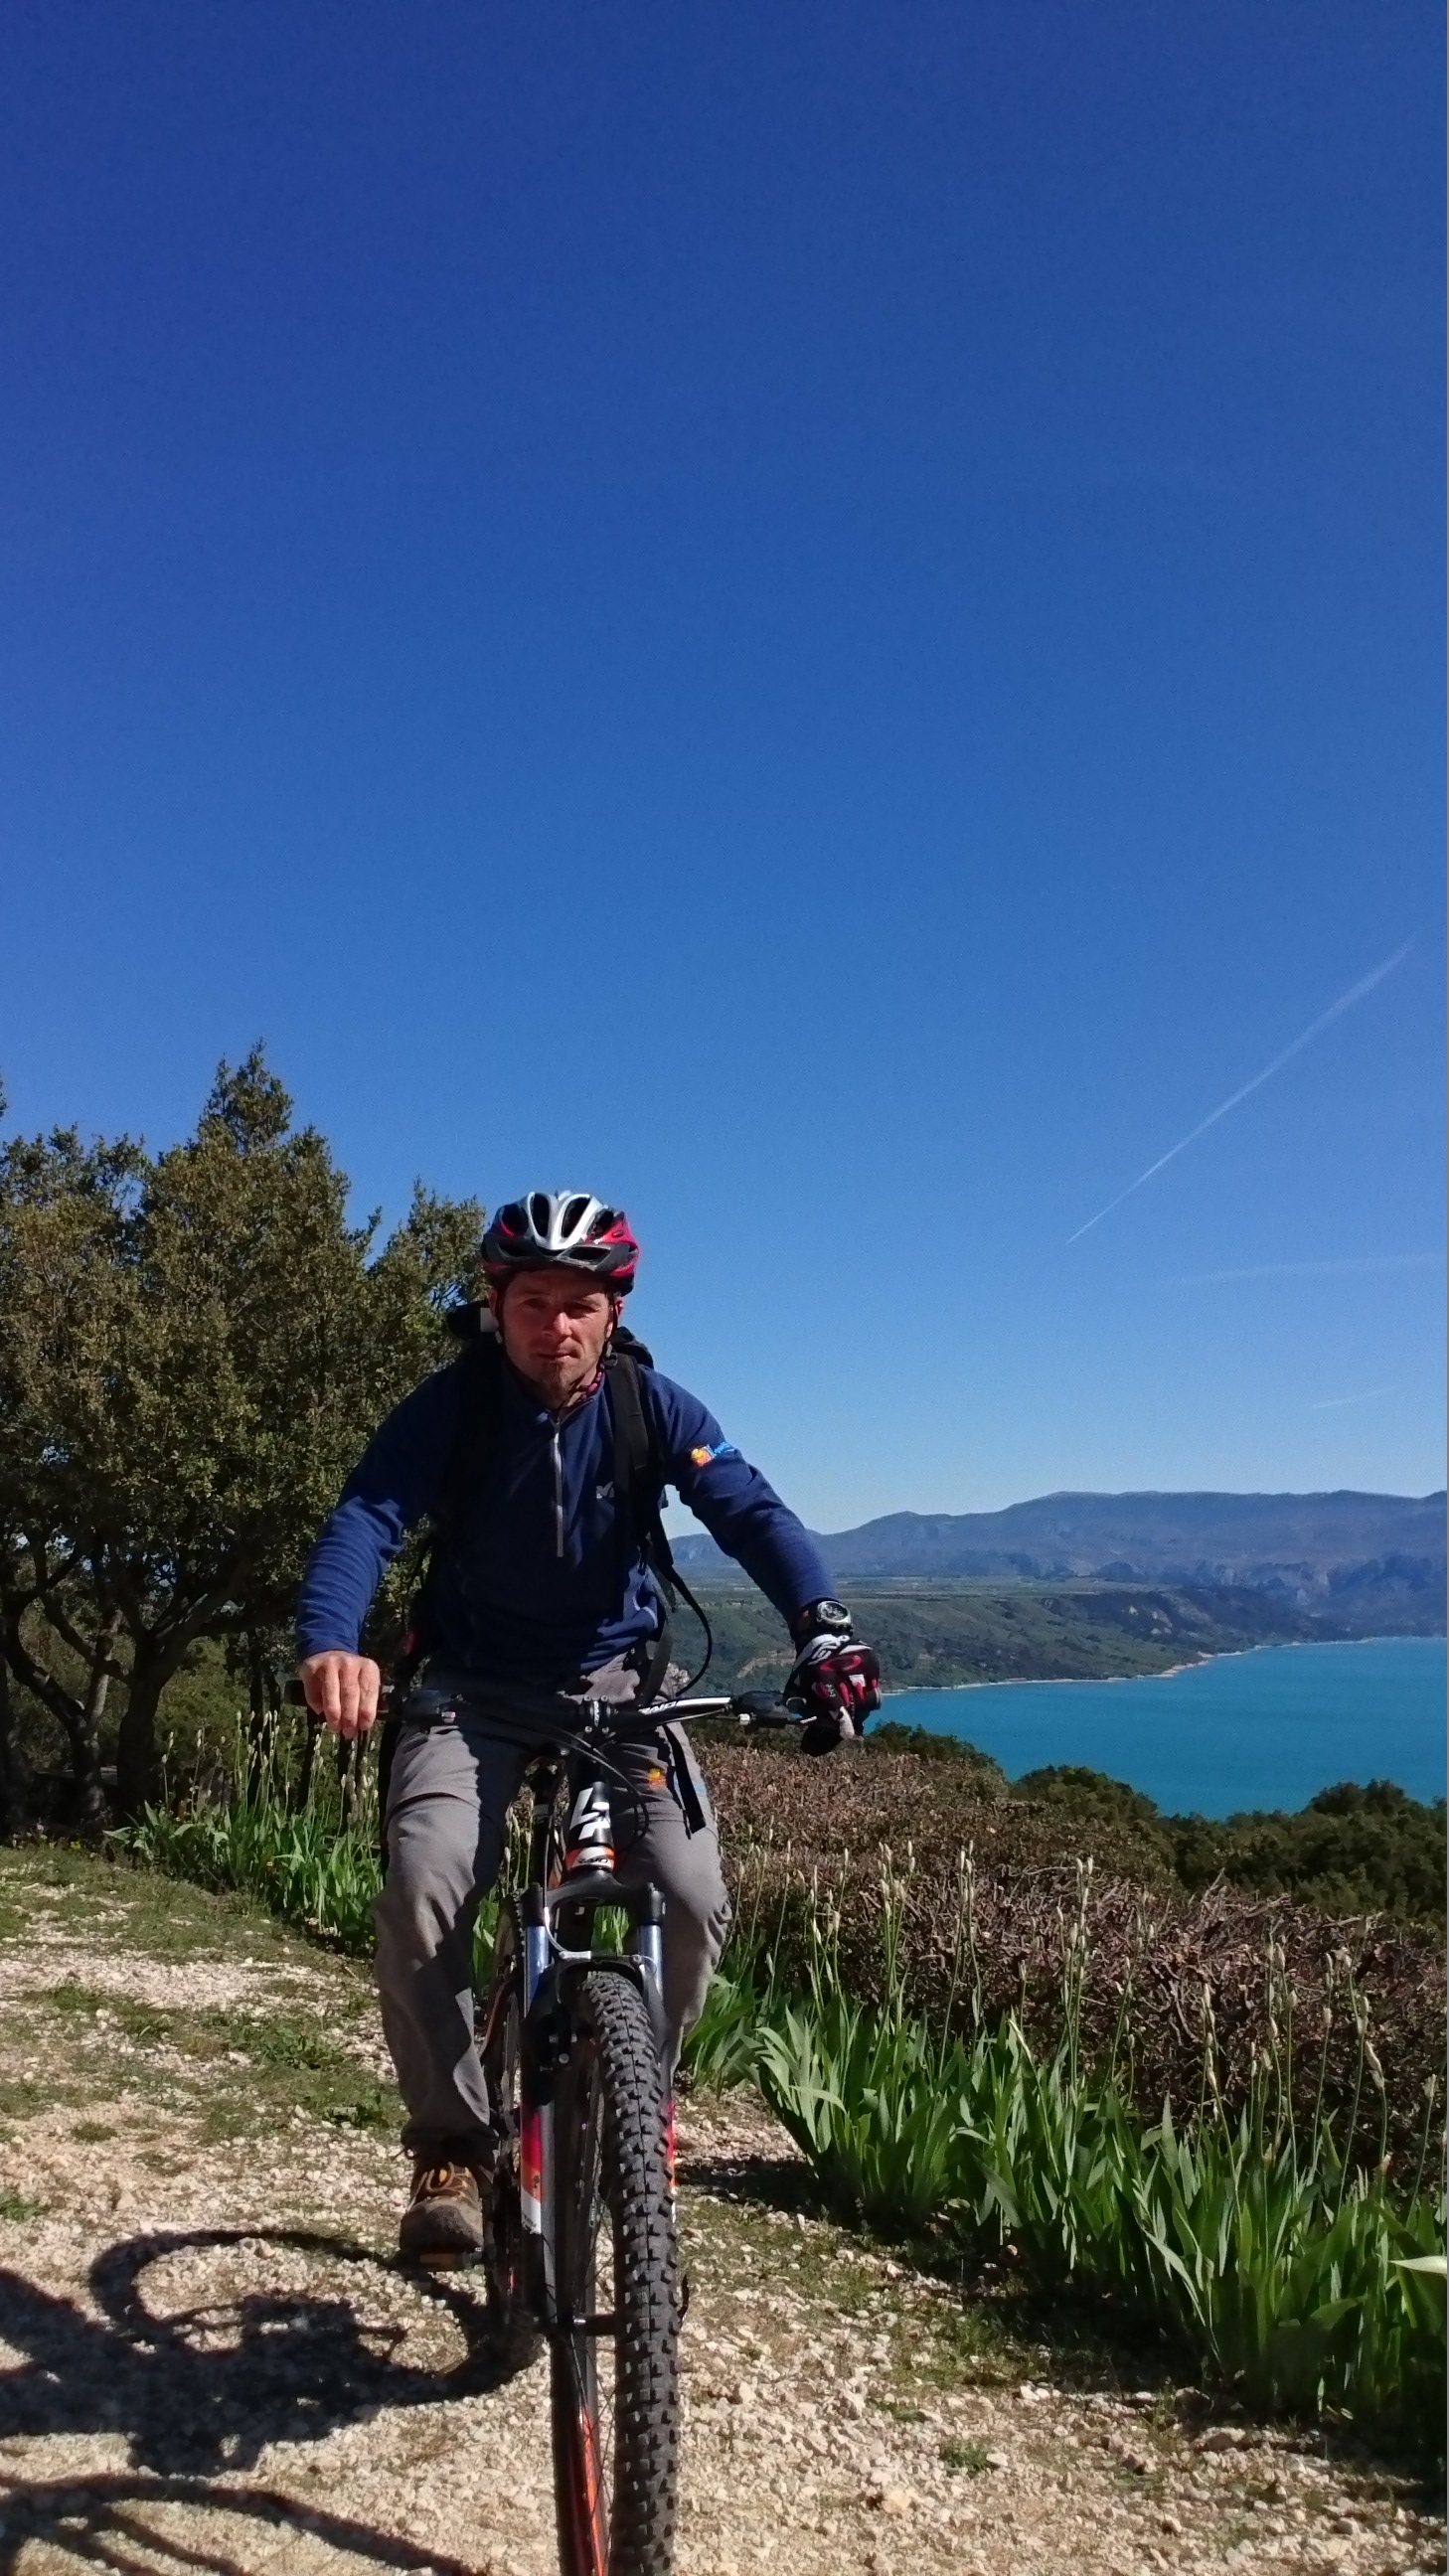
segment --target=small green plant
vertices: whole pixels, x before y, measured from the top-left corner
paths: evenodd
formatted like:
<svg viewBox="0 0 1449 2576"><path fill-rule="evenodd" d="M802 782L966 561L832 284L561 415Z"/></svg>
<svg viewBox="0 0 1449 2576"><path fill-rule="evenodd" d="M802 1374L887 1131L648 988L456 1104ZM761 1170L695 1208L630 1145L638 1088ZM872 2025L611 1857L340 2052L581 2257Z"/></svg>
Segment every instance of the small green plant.
<svg viewBox="0 0 1449 2576"><path fill-rule="evenodd" d="M43 2204L28 2199L15 2189L0 2189L0 2218L19 2223L27 2221L42 2213Z"/></svg>
<svg viewBox="0 0 1449 2576"><path fill-rule="evenodd" d="M940 2457L947 2468L975 2475L982 2473L991 2466L987 2446L978 2441L951 2437L941 2445Z"/></svg>

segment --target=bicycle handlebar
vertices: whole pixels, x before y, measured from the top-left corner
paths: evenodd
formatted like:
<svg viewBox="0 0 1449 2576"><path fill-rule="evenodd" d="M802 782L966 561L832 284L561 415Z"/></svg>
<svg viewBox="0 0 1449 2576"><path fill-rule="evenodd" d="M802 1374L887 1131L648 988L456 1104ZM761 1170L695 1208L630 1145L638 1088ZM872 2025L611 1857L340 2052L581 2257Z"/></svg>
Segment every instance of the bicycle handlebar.
<svg viewBox="0 0 1449 2576"><path fill-rule="evenodd" d="M622 1725L675 1720L732 1718L743 1728L796 1728L804 1722L800 1714L758 1692L658 1700L646 1704L597 1702L541 1692L530 1697L518 1696L516 1712L536 1719L546 1713L564 1719L569 1710L580 1718L587 1712L612 1712ZM301 1681L294 1676L283 1685L282 1705L296 1709L308 1706ZM379 1694L379 1713L390 1712L396 1702L405 1703L409 1691L398 1692L393 1685L383 1685ZM516 1696L500 1688L488 1695L506 1709Z"/></svg>

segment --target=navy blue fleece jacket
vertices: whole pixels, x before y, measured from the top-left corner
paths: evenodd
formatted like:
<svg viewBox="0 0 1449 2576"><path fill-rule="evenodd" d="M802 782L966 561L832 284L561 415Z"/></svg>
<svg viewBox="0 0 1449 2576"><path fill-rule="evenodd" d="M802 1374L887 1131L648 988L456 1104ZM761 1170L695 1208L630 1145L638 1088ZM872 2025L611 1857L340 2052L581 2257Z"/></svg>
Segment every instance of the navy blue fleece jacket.
<svg viewBox="0 0 1449 2576"><path fill-rule="evenodd" d="M626 1543L615 1509L612 1399L606 1379L577 1410L556 1419L505 1364L502 1370L501 1437L431 1585L432 1649L445 1664L502 1681L554 1688L659 1635L662 1609L639 1549ZM409 1529L435 1509L457 1438L466 1360L429 1378L386 1417L316 1543L304 1576L297 1619L300 1652L355 1651L374 1591ZM736 1559L787 1620L833 1590L828 1572L807 1530L733 1445L698 1399L652 1369L640 1366L640 1394L665 1478L724 1550Z"/></svg>

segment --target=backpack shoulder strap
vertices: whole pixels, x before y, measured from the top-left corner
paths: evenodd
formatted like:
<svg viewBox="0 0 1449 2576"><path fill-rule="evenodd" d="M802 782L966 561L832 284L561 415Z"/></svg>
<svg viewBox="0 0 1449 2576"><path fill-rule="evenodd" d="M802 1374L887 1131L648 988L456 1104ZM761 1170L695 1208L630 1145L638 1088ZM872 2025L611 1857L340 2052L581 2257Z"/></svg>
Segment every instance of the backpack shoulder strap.
<svg viewBox="0 0 1449 2576"><path fill-rule="evenodd" d="M674 1569L659 1514L664 1481L643 1399L638 1360L633 1349L620 1349L615 1342L610 1349L607 1365L613 1420L616 1509L626 1526L627 1537L640 1543L653 1570L672 1585Z"/></svg>
<svg viewBox="0 0 1449 2576"><path fill-rule="evenodd" d="M453 1440L432 1513L427 1557L409 1615L407 1637L392 1672L395 1686L406 1686L431 1650L431 1595L440 1558L464 1519L470 1501L498 1443L501 1429L501 1352L493 1332L483 1328L468 1337L463 1355L451 1365L458 1384L458 1414Z"/></svg>
<svg viewBox="0 0 1449 2576"><path fill-rule="evenodd" d="M607 1363L613 1410L616 1502L626 1547L637 1544L660 1590L666 1615L660 1642L645 1683L644 1696L654 1696L662 1684L669 1660L669 1609L682 1597L700 1622L706 1641L706 1659L695 1679L701 1678L713 1652L713 1635L708 1618L676 1566L661 1517L665 1477L640 1385L640 1364L650 1362L646 1348L630 1335L628 1348L621 1349L616 1334Z"/></svg>

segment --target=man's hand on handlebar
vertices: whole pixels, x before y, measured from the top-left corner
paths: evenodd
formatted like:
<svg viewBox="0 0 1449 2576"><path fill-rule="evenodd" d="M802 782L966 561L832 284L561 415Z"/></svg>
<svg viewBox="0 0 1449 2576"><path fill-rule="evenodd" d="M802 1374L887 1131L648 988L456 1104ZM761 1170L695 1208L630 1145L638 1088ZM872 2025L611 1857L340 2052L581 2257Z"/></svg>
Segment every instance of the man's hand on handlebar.
<svg viewBox="0 0 1449 2576"><path fill-rule="evenodd" d="M299 1664L298 1675L309 1709L345 1741L369 1733L377 1718L381 1677L378 1664L370 1658L334 1649L308 1657Z"/></svg>
<svg viewBox="0 0 1449 2576"><path fill-rule="evenodd" d="M855 1639L848 1612L836 1601L823 1601L802 1612L795 1626L797 1657L782 1694L787 1705L799 1711L806 1721L801 1736L802 1749L809 1754L824 1754L863 1733L866 1718L881 1705L880 1672L875 1652Z"/></svg>

